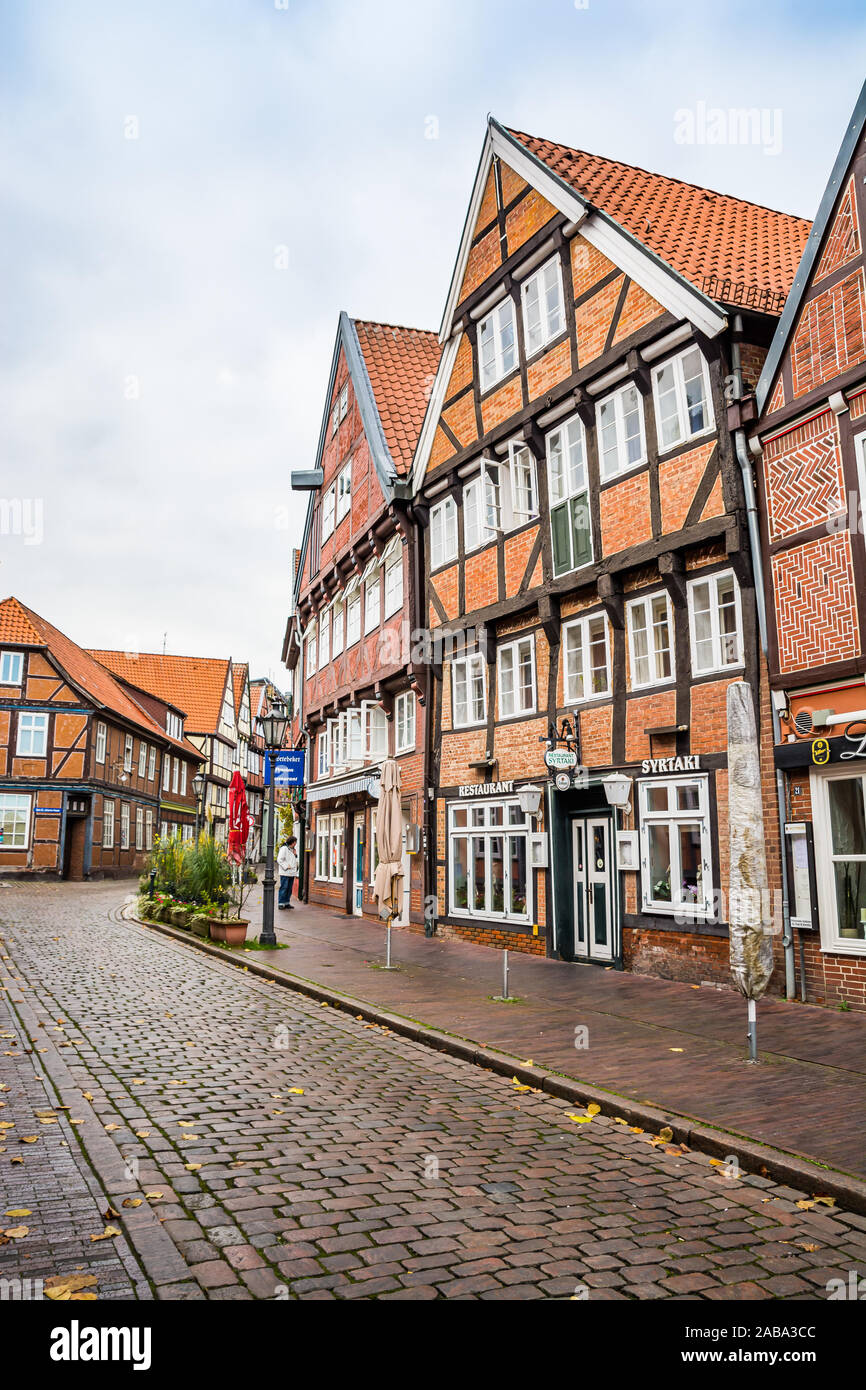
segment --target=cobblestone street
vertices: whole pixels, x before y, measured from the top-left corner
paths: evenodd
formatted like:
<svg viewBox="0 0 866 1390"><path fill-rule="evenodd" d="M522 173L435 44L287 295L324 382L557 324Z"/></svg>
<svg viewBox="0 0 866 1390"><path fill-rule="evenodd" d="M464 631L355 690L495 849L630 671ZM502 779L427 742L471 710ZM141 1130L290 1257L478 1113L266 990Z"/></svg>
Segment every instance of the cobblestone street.
<svg viewBox="0 0 866 1390"><path fill-rule="evenodd" d="M824 1206L797 1207L814 1198L757 1176L728 1177L704 1155L679 1151L600 1115L580 1124L572 1107L273 985L119 918L125 888L115 884L5 885L0 896L0 1120L1 1278L9 1280L89 1273L98 1298L507 1299L825 1299L828 1280L866 1272L866 1219ZM121 1233L93 1242L108 1226Z"/></svg>

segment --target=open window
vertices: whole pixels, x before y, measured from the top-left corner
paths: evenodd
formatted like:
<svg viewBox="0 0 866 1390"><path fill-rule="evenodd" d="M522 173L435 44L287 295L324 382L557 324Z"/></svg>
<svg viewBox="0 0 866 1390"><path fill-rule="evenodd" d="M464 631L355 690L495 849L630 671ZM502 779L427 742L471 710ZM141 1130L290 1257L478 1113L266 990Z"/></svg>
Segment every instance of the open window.
<svg viewBox="0 0 866 1390"><path fill-rule="evenodd" d="M362 701L361 710L363 733L364 762L377 762L385 759L388 754L388 722L384 710L374 701Z"/></svg>

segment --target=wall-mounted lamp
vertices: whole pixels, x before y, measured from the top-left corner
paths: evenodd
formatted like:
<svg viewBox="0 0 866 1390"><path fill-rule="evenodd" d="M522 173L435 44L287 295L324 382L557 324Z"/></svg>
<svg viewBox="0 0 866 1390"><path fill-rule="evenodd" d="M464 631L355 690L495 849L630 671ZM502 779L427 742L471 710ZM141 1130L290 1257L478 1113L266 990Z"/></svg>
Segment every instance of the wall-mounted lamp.
<svg viewBox="0 0 866 1390"><path fill-rule="evenodd" d="M613 773L601 779L608 804L613 807L624 808L628 806L630 799L633 779L625 774Z"/></svg>
<svg viewBox="0 0 866 1390"><path fill-rule="evenodd" d="M541 804L542 790L539 786L530 783L518 789L517 796L521 810L525 815L532 816L537 815Z"/></svg>

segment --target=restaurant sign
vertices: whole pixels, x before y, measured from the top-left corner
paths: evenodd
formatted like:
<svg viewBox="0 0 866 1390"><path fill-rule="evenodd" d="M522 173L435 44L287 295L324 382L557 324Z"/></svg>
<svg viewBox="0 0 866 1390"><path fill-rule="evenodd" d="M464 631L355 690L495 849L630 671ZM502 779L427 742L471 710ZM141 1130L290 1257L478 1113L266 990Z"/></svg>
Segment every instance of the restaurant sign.
<svg viewBox="0 0 866 1390"><path fill-rule="evenodd" d="M839 736L828 738L822 737L778 745L775 750L775 765L784 768L791 768L811 766L819 767L853 760L866 759L866 720L857 720L848 724Z"/></svg>
<svg viewBox="0 0 866 1390"><path fill-rule="evenodd" d="M461 798L466 797L493 796L511 794L514 789L514 781L508 781L468 784L458 787L458 793Z"/></svg>

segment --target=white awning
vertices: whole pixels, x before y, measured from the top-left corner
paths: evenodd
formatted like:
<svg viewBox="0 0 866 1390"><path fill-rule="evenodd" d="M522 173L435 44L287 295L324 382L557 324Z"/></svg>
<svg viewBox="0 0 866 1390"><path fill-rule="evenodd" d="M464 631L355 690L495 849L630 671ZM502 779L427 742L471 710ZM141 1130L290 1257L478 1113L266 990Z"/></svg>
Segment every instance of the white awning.
<svg viewBox="0 0 866 1390"><path fill-rule="evenodd" d="M378 773L372 775L368 772L363 775L334 782L320 784L316 783L307 788L306 801L310 803L347 796L360 792L365 792L378 801L380 780Z"/></svg>

